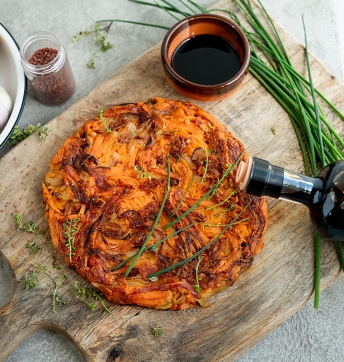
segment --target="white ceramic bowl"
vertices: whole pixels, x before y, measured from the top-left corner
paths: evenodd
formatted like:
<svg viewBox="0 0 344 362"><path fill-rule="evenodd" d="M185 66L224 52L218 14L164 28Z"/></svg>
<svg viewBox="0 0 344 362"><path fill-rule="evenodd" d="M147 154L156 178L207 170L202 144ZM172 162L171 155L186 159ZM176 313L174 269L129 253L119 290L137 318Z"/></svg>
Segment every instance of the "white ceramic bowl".
<svg viewBox="0 0 344 362"><path fill-rule="evenodd" d="M18 123L24 107L27 89L27 83L21 63L19 48L15 40L5 27L0 22L0 85L5 89L12 99L13 107L10 117L6 125L2 131L0 131L0 149L2 148L12 133L16 124Z"/></svg>

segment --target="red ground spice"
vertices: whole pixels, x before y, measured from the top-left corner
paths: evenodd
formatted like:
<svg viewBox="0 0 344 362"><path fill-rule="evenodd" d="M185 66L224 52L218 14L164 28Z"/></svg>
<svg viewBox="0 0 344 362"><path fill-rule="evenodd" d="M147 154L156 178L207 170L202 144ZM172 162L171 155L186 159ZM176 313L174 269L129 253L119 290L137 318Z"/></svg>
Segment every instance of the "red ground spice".
<svg viewBox="0 0 344 362"><path fill-rule="evenodd" d="M29 62L30 64L37 65L44 65L50 62L54 59L55 59L58 53L58 50L52 48L44 47L46 48L39 49L30 57Z"/></svg>
<svg viewBox="0 0 344 362"><path fill-rule="evenodd" d="M71 97L75 89L75 81L67 57L62 64L62 66L55 71L38 74L30 81L36 97L41 103L49 105L58 105L63 103ZM59 56L59 51L53 48L45 47L35 51L29 59L29 63L36 66L42 66L51 63L52 70L54 65L54 59ZM59 59L55 60L59 62Z"/></svg>

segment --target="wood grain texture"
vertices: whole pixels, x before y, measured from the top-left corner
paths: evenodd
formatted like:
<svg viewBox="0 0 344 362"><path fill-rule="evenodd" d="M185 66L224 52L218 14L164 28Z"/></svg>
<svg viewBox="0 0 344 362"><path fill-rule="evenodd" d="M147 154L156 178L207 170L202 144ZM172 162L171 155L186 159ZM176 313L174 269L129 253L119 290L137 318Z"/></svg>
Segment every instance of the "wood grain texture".
<svg viewBox="0 0 344 362"><path fill-rule="evenodd" d="M308 210L303 206L269 199L269 225L265 240L265 247L252 266L232 287L212 298L209 307L176 312L151 310L135 307L110 304L111 315L99 309L93 312L75 298L71 292L75 281L81 281L74 271L65 266L61 257L53 248L48 237L44 235L33 236L18 229L14 219L14 213L20 213L25 221L33 220L40 228L47 228L41 194L41 184L48 169L48 163L67 137L88 119L97 114L100 107L105 108L121 103L141 101L156 96L187 100L172 90L165 81L160 61L160 45L158 44L90 93L48 124L52 131L44 143L34 134L14 148L0 160L0 228L1 234L0 245L1 255L12 270L15 286L11 300L0 309L0 360L4 360L28 334L42 328L50 328L68 335L89 361L172 361L233 361L288 318L313 297L314 263L314 231L309 221ZM193 102L212 114L243 142L251 155L267 159L272 163L291 170L303 172L303 163L298 143L287 115L256 79L249 75L241 89L229 98L218 102ZM340 109L344 109L343 86L312 56L311 63L315 85ZM341 275L334 245L323 239L321 275L323 289ZM304 48L281 28L282 38L296 68L305 75ZM27 292L20 281L35 264L46 265L50 276L40 273L37 287ZM57 306L57 315L52 312L51 301L52 279L64 274L68 277L59 290L61 299L69 301L69 306ZM328 111L328 118L340 134L344 135L343 123ZM41 252L32 256L25 245L33 240L42 247ZM152 329L157 323L161 325L164 334L158 338L153 336ZM227 9L227 1L221 1L213 6ZM63 269L55 270L52 265L55 261ZM276 134L271 133L271 127L275 128Z"/></svg>

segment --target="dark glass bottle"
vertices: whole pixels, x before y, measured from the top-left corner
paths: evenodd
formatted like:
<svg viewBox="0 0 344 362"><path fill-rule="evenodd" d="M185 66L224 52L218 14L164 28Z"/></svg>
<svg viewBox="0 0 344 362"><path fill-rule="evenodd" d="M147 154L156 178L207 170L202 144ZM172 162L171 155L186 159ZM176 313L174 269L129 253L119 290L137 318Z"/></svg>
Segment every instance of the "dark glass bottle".
<svg viewBox="0 0 344 362"><path fill-rule="evenodd" d="M318 178L313 178L272 165L267 161L257 158L253 158L245 162L240 163L237 174L237 181L241 189L250 194L258 196L268 196L304 204L309 208L311 218L319 232L323 235L337 240L344 241L344 161L339 161L325 167L319 174Z"/></svg>

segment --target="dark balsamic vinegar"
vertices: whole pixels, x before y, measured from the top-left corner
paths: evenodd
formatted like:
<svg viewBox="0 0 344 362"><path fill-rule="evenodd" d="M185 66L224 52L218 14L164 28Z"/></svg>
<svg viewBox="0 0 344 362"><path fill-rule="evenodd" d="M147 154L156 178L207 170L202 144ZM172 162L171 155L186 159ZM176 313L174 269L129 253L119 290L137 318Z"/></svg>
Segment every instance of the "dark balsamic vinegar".
<svg viewBox="0 0 344 362"><path fill-rule="evenodd" d="M180 44L173 54L171 66L180 76L191 82L202 85L216 85L227 81L237 74L241 66L238 54L232 45L226 40L218 36L212 35L198 35L184 41L182 44Z"/></svg>

